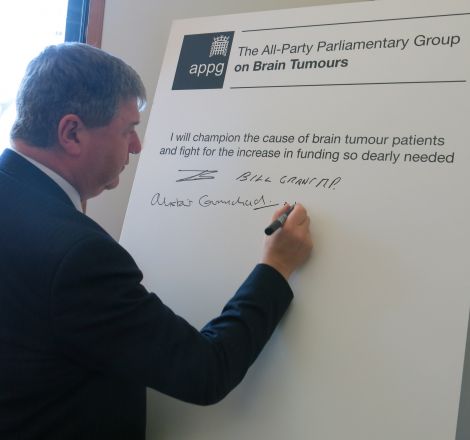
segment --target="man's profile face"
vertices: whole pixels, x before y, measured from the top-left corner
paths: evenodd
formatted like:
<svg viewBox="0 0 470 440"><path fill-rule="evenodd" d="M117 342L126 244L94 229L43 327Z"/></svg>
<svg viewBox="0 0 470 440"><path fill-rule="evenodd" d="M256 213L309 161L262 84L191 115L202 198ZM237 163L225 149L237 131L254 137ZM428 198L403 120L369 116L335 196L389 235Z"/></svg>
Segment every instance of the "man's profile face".
<svg viewBox="0 0 470 440"><path fill-rule="evenodd" d="M83 174L82 178L85 186L90 194L89 198L97 195L105 189L115 188L119 182L119 176L129 162L129 154L137 154L142 150L140 140L135 130L136 125L141 121L136 98L121 103L116 114L110 123L106 126L93 128L86 128L86 147L84 151Z"/></svg>

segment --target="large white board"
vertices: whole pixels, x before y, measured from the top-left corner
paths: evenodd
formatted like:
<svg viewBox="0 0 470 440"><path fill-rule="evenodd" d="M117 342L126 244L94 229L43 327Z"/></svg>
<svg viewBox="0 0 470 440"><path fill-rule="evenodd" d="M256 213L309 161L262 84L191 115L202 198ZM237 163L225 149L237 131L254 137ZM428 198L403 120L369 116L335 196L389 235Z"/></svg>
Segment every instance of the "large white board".
<svg viewBox="0 0 470 440"><path fill-rule="evenodd" d="M470 120L470 0L371 2L176 21L172 27L121 239L143 269L145 285L198 328L215 316L259 259L264 229L276 204L301 201L310 211L316 247L312 260L290 280L297 295L291 309L243 383L220 404L203 409L154 393L150 394L148 439L198 439L447 440L455 438L470 301L470 283L468 273L469 226Z"/></svg>

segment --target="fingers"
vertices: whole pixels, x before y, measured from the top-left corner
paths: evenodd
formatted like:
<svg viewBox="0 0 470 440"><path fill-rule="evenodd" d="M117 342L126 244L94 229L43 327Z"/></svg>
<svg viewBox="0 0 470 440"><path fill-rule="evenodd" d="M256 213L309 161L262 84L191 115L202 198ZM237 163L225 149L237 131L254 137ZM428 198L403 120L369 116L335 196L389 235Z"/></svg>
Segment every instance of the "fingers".
<svg viewBox="0 0 470 440"><path fill-rule="evenodd" d="M283 214L289 210L291 206L287 203L284 203L282 207L278 208L274 213L272 217L272 221L276 220L278 218Z"/></svg>
<svg viewBox="0 0 470 440"><path fill-rule="evenodd" d="M305 208L302 204L298 203L296 203L286 222L286 226L287 226L289 222L291 225L304 226L308 226L310 222L310 219Z"/></svg>
<svg viewBox="0 0 470 440"><path fill-rule="evenodd" d="M307 228L308 229L310 225L310 218L307 214L302 221L298 225L298 226L302 226Z"/></svg>
<svg viewBox="0 0 470 440"><path fill-rule="evenodd" d="M297 226L302 226L308 228L310 223L310 219L305 208L302 204L298 203L291 205L286 202L283 206L275 211L272 217L272 221L274 221L284 214L290 210L289 214L285 223L285 227L290 228Z"/></svg>

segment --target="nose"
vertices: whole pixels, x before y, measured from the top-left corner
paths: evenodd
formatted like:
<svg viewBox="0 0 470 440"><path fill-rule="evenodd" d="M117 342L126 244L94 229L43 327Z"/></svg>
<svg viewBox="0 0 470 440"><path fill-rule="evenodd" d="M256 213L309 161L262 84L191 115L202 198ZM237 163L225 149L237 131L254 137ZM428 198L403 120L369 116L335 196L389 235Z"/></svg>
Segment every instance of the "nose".
<svg viewBox="0 0 470 440"><path fill-rule="evenodd" d="M138 154L141 152L142 148L141 142L137 133L134 132L132 136L131 140L129 144L129 153L132 154Z"/></svg>

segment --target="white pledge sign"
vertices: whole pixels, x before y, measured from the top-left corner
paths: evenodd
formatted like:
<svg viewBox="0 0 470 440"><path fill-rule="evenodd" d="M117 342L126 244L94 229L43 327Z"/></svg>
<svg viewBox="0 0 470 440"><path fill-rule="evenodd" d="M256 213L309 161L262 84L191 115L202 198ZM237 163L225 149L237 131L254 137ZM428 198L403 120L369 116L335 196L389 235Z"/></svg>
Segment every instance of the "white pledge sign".
<svg viewBox="0 0 470 440"><path fill-rule="evenodd" d="M274 210L285 202L301 202L309 210L316 247L313 258L290 280L296 297L284 320L240 386L218 405L200 408L151 392L148 419L148 438L177 439L452 440L456 432L470 302L469 252L470 246L469 174L470 170L470 1L419 1L409 2L369 2L176 21L172 27L121 240L135 258L145 274L144 284L169 306L199 328L218 313L260 257L264 232Z"/></svg>

